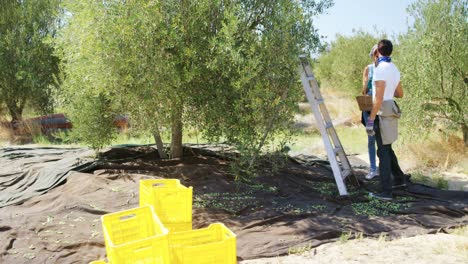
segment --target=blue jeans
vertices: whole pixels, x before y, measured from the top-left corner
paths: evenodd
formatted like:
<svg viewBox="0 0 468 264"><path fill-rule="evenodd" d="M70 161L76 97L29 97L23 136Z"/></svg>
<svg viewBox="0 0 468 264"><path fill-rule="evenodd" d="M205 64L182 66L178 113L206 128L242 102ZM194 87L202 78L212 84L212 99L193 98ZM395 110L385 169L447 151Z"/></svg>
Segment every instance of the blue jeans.
<svg viewBox="0 0 468 264"><path fill-rule="evenodd" d="M375 136L368 136L368 149L370 166L370 170L372 171L376 171L376 143ZM366 124L369 117L369 113L365 111L363 113L364 121Z"/></svg>

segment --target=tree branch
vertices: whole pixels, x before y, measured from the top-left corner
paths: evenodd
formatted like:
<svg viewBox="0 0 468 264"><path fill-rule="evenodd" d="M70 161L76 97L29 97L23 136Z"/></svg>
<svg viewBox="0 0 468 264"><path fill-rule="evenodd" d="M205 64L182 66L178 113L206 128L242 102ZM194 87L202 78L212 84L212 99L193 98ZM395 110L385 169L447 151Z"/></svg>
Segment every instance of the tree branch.
<svg viewBox="0 0 468 264"><path fill-rule="evenodd" d="M440 71L440 85L441 91L443 95L445 94L444 85L444 78L443 67L440 61L441 60L436 61L438 62Z"/></svg>

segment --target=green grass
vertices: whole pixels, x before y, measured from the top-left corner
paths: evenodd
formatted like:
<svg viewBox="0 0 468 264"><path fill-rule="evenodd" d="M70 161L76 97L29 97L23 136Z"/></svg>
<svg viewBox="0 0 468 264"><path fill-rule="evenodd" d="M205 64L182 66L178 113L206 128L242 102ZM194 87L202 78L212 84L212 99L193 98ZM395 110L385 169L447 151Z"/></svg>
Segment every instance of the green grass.
<svg viewBox="0 0 468 264"><path fill-rule="evenodd" d="M40 134L32 136L32 143L37 144L43 146L72 145L80 147L85 147L85 145L74 139L72 135L64 132L57 132L52 135L58 140L52 140L48 137ZM141 135L134 135L131 133L119 133L112 141L110 145L112 146L125 145L139 145L156 144L152 135L139 134ZM189 130L184 132L183 137L183 143L197 143L202 144L208 142L202 138L200 134L193 130ZM170 139L169 135L163 135L163 142L166 144L170 144ZM0 142L0 144L6 144L6 142Z"/></svg>
<svg viewBox="0 0 468 264"><path fill-rule="evenodd" d="M288 248L288 255L295 254L301 254L310 251L312 248L312 244L309 242L308 244L304 246L292 247Z"/></svg>
<svg viewBox="0 0 468 264"><path fill-rule="evenodd" d="M154 144L154 139L150 136L133 136L126 134L118 134L118 136L113 140L111 144L112 146L119 145L139 145Z"/></svg>
<svg viewBox="0 0 468 264"><path fill-rule="evenodd" d="M468 237L468 225L465 226L463 226L458 228L452 229L454 230L450 232L451 234L463 236Z"/></svg>
<svg viewBox="0 0 468 264"><path fill-rule="evenodd" d="M467 149L464 145L463 137L460 131L454 131L447 129L429 129L423 133L411 133L407 128L403 127L399 139L396 143L394 148L401 160L410 160L415 166L415 171L423 171L426 173L446 171L468 174L468 166L466 161L468 160Z"/></svg>
<svg viewBox="0 0 468 264"><path fill-rule="evenodd" d="M388 234L386 233L381 233L377 239L377 241L382 242L386 242L388 239Z"/></svg>
<svg viewBox="0 0 468 264"><path fill-rule="evenodd" d="M440 174L436 173L432 174L429 176L426 175L420 171L417 171L413 173L412 174L411 180L415 183L419 183L445 190L449 189L448 188L448 180L444 178L445 177Z"/></svg>
<svg viewBox="0 0 468 264"><path fill-rule="evenodd" d="M348 232L346 232L342 233L340 237L339 238L340 243L344 243L348 242L352 235L352 232L350 231Z"/></svg>
<svg viewBox="0 0 468 264"><path fill-rule="evenodd" d="M367 135L363 126L359 126L355 127L337 127L337 133L340 139L347 154L367 153L368 149L368 139Z"/></svg>
<svg viewBox="0 0 468 264"><path fill-rule="evenodd" d="M337 133L342 144L347 154L364 153L367 151L367 136L365 132L364 127L343 127L341 126L336 128ZM309 133L299 132L294 134L291 141L290 146L291 150L294 152L308 153L320 156L321 155L323 156L327 154L322 139L321 135L318 131L315 133Z"/></svg>
<svg viewBox="0 0 468 264"><path fill-rule="evenodd" d="M34 144L37 144L43 146L53 145L53 141L52 143L46 136L42 135L35 135L32 140Z"/></svg>
<svg viewBox="0 0 468 264"><path fill-rule="evenodd" d="M138 145L155 144L155 141L153 135L147 134L141 134L135 135L130 131L126 133L119 133L116 138L112 141L111 145L120 145L131 144ZM201 144L208 143L208 141L202 137L201 133L200 133L194 129L185 129L183 132L182 143L184 144L188 143L197 144ZM170 144L171 140L170 139L170 132L166 131L162 133L161 132L161 136L164 144Z"/></svg>

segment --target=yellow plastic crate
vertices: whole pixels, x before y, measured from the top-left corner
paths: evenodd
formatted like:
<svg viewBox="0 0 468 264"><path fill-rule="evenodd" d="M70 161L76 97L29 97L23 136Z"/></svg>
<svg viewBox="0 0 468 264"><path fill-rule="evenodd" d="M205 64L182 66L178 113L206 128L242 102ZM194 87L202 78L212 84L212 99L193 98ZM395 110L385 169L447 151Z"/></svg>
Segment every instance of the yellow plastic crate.
<svg viewBox="0 0 468 264"><path fill-rule="evenodd" d="M182 185L178 179L149 179L149 180L140 180L140 193L139 197L140 201L140 206L150 205L154 207L156 213L162 222L169 231L174 232L185 231L192 230L192 196L193 188Z"/></svg>
<svg viewBox="0 0 468 264"><path fill-rule="evenodd" d="M102 216L103 231L108 261L112 264L149 263L154 264L165 264L170 263L168 243L168 231L162 224L151 206L146 206L109 214Z"/></svg>
<svg viewBox="0 0 468 264"><path fill-rule="evenodd" d="M163 223L164 227L166 227L169 231L170 232L177 232L188 231L192 230L192 222L187 222L189 223Z"/></svg>
<svg viewBox="0 0 468 264"><path fill-rule="evenodd" d="M237 263L236 250L236 235L232 232L223 224L219 223L215 223L206 228L196 230L181 232L169 232L169 244L172 264L233 264Z"/></svg>

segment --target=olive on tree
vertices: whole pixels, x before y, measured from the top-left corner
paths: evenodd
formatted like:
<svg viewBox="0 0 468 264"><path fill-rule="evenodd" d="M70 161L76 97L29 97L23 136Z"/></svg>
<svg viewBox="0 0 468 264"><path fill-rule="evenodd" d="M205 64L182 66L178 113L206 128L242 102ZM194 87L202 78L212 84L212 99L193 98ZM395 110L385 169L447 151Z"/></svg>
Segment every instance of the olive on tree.
<svg viewBox="0 0 468 264"><path fill-rule="evenodd" d="M432 126L434 119L438 121L446 121L448 128L462 128L465 146L468 145L467 109L468 103L467 97L468 83L468 50L467 46L468 40L467 0L421 0L408 7L409 14L414 18L414 24L408 28L408 33L400 37L400 56L399 65L403 73L402 82L407 95L403 105L407 113L412 113L405 118L411 122L413 128Z"/></svg>
<svg viewBox="0 0 468 264"><path fill-rule="evenodd" d="M0 15L0 103L6 106L13 121L21 120L25 106L29 105L40 112L51 112L52 88L57 85L53 78L58 72L58 59L53 53L53 46L48 39L54 35L57 29L59 12L58 0L45 0L41 1L23 0L6 0L1 2Z"/></svg>
<svg viewBox="0 0 468 264"><path fill-rule="evenodd" d="M195 127L211 140L222 138L244 150L258 152L275 134L285 129L292 118L301 93L296 72L299 53L314 51L320 44L319 37L312 24L312 17L332 5L331 1L255 0L233 0L168 1L143 0L133 1L65 1L69 16L57 44L59 53L63 60L65 100L72 113L79 111L90 111L76 120L79 130L93 127L79 125L90 121L89 116L114 115L119 112L129 114L134 128L153 133L157 139L162 128L171 130L171 157L182 157L182 133L184 127ZM108 110L98 112L91 107L84 109L75 103L77 97L107 98ZM102 144L112 137L112 131L102 131Z"/></svg>

